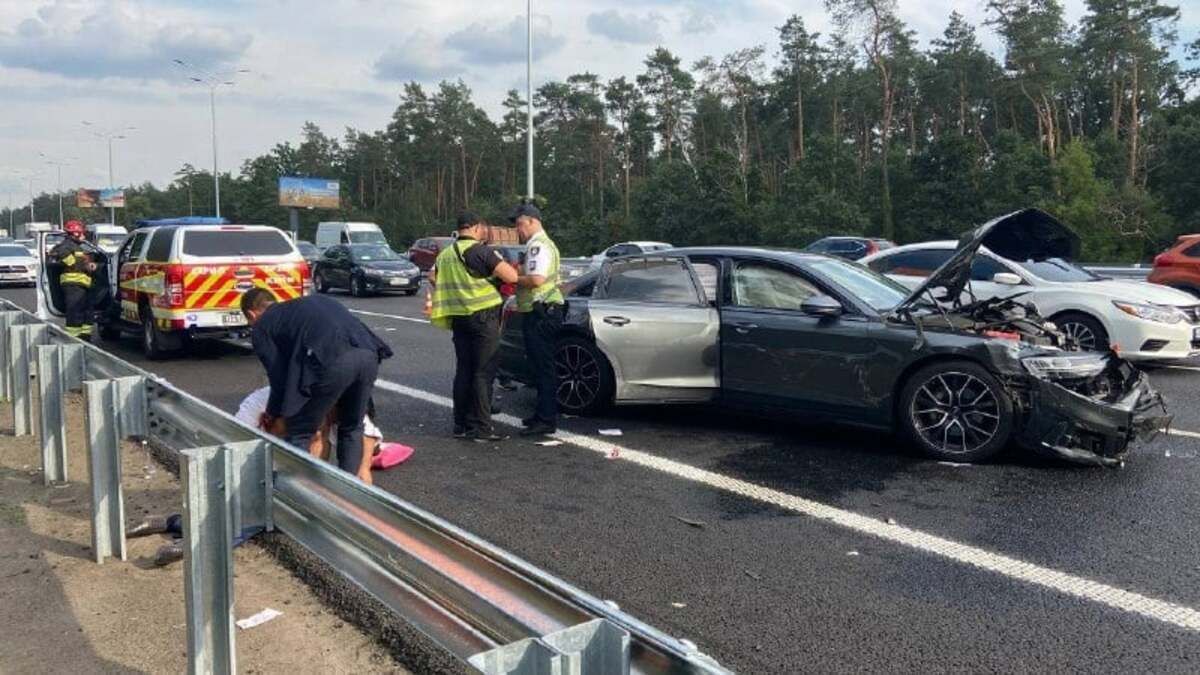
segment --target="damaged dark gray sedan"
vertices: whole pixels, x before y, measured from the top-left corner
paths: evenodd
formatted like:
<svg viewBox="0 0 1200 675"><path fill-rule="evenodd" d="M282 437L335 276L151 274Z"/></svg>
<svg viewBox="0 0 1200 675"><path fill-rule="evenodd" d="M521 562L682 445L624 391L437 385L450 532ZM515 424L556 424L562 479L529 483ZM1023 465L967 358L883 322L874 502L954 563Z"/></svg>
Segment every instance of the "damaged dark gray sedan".
<svg viewBox="0 0 1200 675"><path fill-rule="evenodd" d="M855 263L813 254L753 248L683 248L609 261L601 271L568 284L568 313L557 351L560 405L569 413L592 414L611 404L711 403L792 419L819 419L902 432L932 458L957 461L983 461L1012 443L1073 461L1103 465L1118 465L1135 441L1149 438L1171 423L1163 401L1142 373L1114 353L1080 352L1070 339L1018 297L974 301L970 293L971 262L982 245L1009 259L1071 258L1078 250L1078 238L1048 214L1031 208L998 218L964 235L954 256L914 292ZM502 376L528 383L519 314L507 312L500 359Z"/></svg>

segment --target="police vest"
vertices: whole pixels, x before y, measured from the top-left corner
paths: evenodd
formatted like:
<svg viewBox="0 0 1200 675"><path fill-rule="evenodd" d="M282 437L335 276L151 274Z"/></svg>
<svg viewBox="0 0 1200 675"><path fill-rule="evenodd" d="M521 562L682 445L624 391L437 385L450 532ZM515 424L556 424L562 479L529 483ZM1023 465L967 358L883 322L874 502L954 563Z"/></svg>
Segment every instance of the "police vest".
<svg viewBox="0 0 1200 675"><path fill-rule="evenodd" d="M436 281L432 298L431 323L440 328L451 329L451 319L456 316L466 316L501 305L503 301L501 295L487 278L479 278L472 275L461 258L462 254L479 242L471 240L465 241L460 240L443 250L436 259Z"/></svg>
<svg viewBox="0 0 1200 675"><path fill-rule="evenodd" d="M516 292L518 312L531 312L534 304L539 302L547 304L562 304L564 299L559 286L559 266L560 254L555 244L544 232L540 232L527 242L530 251L537 247L544 247L550 251L551 255L550 267L544 273L545 282L537 287L531 288L519 287Z"/></svg>

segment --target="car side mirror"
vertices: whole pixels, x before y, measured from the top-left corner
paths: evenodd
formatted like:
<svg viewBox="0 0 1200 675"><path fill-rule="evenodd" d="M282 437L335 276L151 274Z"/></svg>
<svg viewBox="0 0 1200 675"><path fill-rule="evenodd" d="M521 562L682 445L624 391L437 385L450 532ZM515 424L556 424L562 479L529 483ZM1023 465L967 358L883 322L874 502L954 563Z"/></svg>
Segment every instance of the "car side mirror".
<svg viewBox="0 0 1200 675"><path fill-rule="evenodd" d="M840 302L830 296L824 295L815 295L805 300L801 306L801 311L806 315L824 318L830 318L839 316L844 313L844 309Z"/></svg>
<svg viewBox="0 0 1200 675"><path fill-rule="evenodd" d="M999 284L1013 286L1021 285L1023 282L1022 278L1017 274L1009 272L1001 272L996 274L992 277L992 281Z"/></svg>

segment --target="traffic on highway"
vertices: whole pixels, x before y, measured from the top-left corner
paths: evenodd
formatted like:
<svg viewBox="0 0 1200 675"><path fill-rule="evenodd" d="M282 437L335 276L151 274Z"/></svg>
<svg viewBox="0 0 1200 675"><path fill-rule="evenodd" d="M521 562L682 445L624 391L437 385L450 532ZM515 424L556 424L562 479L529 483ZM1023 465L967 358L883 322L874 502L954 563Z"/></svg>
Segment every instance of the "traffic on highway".
<svg viewBox="0 0 1200 675"><path fill-rule="evenodd" d="M1005 612L1014 626L1101 621L1141 636L1132 653L1168 664L1181 655L1177 623L1153 602L1195 605L1195 539L1180 514L1196 502L1187 478L1200 471L1200 414L1190 394L1200 363L1190 358L1128 362L1118 346L1099 351L1046 316L1032 283L978 282L979 261L1071 259L1079 243L1052 215L1031 209L996 218L965 234L942 262L915 286L885 269L832 255L734 247L676 248L665 245L580 262L583 272L562 283L567 310L556 344L557 399L565 416L554 435L465 445L450 432L454 351L429 322L419 268L385 243L331 243L310 267L290 239L270 228L170 218L141 224L110 257L94 246L93 304L102 348L146 366L232 413L263 383L237 300L245 288L269 288L281 301L323 293L343 304L399 355L381 365L372 415L378 436L416 449L401 466L374 474L374 483L458 521L569 578L582 578L644 615L713 647L720 660L742 671L779 670L812 655L879 667L874 651L848 653L840 635L882 608L915 617L908 636L946 647L972 632L963 617ZM493 412L497 427L517 428L535 401L516 298L506 294L498 376L511 386L498 391ZM2 296L35 310L39 290L53 314L65 313L52 259L37 290L2 290ZM1089 635L1055 649L1051 663L1094 659ZM994 660L1009 628L1001 626L968 650L977 659ZM393 269L418 284L389 295ZM1030 564L1068 581L1051 583L1026 571ZM1100 510L1129 513L1126 520L1095 521ZM801 621L811 638L801 647L790 638ZM1107 598L1116 588L1141 600L1125 604ZM901 663L924 664L921 653L902 650ZM699 569L710 582L698 586L683 581ZM808 623L815 614L833 622L815 632ZM756 620L765 607L789 620ZM519 267L525 246L505 253ZM1001 563L980 565L979 556L999 556ZM1191 326L1190 304L1176 309ZM1174 645L1152 655L1146 644Z"/></svg>

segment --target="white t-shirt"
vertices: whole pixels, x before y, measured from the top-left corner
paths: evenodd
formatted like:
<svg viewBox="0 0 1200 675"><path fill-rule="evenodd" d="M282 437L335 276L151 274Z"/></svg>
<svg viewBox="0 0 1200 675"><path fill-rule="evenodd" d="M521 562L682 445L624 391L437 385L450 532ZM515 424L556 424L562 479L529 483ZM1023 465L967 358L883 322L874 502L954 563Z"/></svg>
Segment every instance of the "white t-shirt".
<svg viewBox="0 0 1200 675"><path fill-rule="evenodd" d="M547 276L553 263L553 254L550 247L546 245L544 233L539 233L528 242L528 246L525 256L525 262L524 271L526 275Z"/></svg>
<svg viewBox="0 0 1200 675"><path fill-rule="evenodd" d="M252 392L240 403L238 411L235 416L239 420L253 427L257 427L261 415L266 412L266 408L269 400L270 392L270 387L263 387ZM382 432L372 421L369 416L363 415L364 435L373 438L382 439Z"/></svg>

